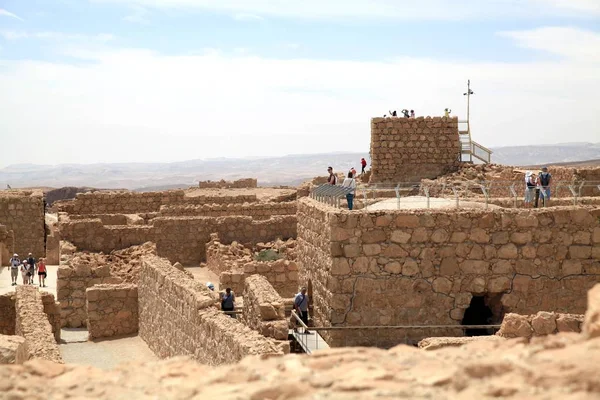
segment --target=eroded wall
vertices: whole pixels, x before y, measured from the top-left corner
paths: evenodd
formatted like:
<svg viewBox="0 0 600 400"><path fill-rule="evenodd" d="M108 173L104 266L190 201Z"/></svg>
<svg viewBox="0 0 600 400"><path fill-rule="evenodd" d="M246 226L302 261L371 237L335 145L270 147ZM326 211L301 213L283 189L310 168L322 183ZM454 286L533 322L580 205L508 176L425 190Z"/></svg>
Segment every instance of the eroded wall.
<svg viewBox="0 0 600 400"><path fill-rule="evenodd" d="M565 313L583 313L585 309L585 294L600 278L600 209L568 207L532 210L432 211L351 212L329 208L310 199L301 199L299 207L298 241L301 281L312 282L315 322L319 325L446 325L460 324L473 296L484 296L499 320L503 313L533 314L539 311L553 311ZM462 334L457 330L424 333L417 331L403 332L389 330L389 339L382 330L379 334L380 343L392 345L395 338L401 337L411 342L418 337ZM367 335L357 334L354 339L346 335L343 344L371 344L373 339ZM343 342L332 334L330 339L334 345Z"/></svg>
<svg viewBox="0 0 600 400"><path fill-rule="evenodd" d="M244 282L244 287L243 294L244 298L243 313L241 317L242 322L252 329L260 333L261 335L279 340L287 340L288 336L288 321L285 316L285 304L281 297L265 277L260 275L255 274L247 277Z"/></svg>
<svg viewBox="0 0 600 400"><path fill-rule="evenodd" d="M189 356L204 364L215 365L235 363L247 355L270 354L283 354L282 350L274 340L265 337L250 329L235 319L220 312L218 308L218 295L173 266L167 261L155 256L147 256L142 259L142 269L138 286L139 302L139 333L156 355L162 358L183 355Z"/></svg>
<svg viewBox="0 0 600 400"><path fill-rule="evenodd" d="M16 252L22 258L27 257L27 254L31 252L36 259L45 256L45 230L44 207L43 199L42 195L28 191L8 191L0 194L0 225L5 225L8 232L13 231L14 248L9 249L9 253ZM2 262L6 266L9 260L2 257Z"/></svg>
<svg viewBox="0 0 600 400"><path fill-rule="evenodd" d="M162 206L160 209L160 216L199 216L211 217L234 216L250 216L256 219L268 219L273 216L288 215L296 215L296 202L292 201L290 202L281 202L249 203L237 204L239 203L222 204L188 205Z"/></svg>
<svg viewBox="0 0 600 400"><path fill-rule="evenodd" d="M258 188L257 179L253 178L244 178L233 181L227 181L223 180L217 181L199 181L199 188L221 189L242 188Z"/></svg>
<svg viewBox="0 0 600 400"><path fill-rule="evenodd" d="M15 335L16 317L16 298L14 292L4 294L0 295L0 334L5 335Z"/></svg>
<svg viewBox="0 0 600 400"><path fill-rule="evenodd" d="M433 117L421 117L412 119L389 117L391 118L372 118L371 123L371 183L384 182L418 182L424 178L433 178L457 170L459 165L460 148L457 118Z"/></svg>

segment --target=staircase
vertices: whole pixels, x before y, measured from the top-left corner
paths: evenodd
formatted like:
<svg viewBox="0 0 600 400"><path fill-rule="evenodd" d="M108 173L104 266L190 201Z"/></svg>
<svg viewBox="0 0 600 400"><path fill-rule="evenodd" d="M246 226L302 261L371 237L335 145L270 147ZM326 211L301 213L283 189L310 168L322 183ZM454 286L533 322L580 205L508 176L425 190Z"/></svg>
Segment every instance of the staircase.
<svg viewBox="0 0 600 400"><path fill-rule="evenodd" d="M459 128L459 139L461 147L461 161L474 163L473 157L485 163L490 163L492 151L476 142L471 139L469 122L466 120L458 120Z"/></svg>

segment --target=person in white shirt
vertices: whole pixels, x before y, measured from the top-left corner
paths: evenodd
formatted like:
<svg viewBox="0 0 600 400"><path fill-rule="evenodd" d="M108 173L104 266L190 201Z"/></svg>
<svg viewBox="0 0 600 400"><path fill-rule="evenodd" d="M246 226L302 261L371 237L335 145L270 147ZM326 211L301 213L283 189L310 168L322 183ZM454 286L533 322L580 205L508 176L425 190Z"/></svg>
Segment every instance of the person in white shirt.
<svg viewBox="0 0 600 400"><path fill-rule="evenodd" d="M351 210L353 209L353 201L355 193L356 183L356 182L351 171L348 174L347 178L345 178L342 184L342 187L345 187L353 189L351 192L346 195L348 205L348 209Z"/></svg>

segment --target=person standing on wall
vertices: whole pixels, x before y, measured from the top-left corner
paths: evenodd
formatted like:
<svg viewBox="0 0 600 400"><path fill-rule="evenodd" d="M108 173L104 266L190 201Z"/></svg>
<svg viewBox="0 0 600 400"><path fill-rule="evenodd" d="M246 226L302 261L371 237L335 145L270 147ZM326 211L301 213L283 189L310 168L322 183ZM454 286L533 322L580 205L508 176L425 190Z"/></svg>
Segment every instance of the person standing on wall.
<svg viewBox="0 0 600 400"><path fill-rule="evenodd" d="M362 167L361 171L361 175L365 173L365 171L367 164L367 160L366 162L365 158L361 158L361 167Z"/></svg>
<svg viewBox="0 0 600 400"><path fill-rule="evenodd" d="M342 187L346 187L352 189L352 191L346 195L348 205L348 209L351 210L353 209L353 200L355 195L356 183L356 182L353 175L351 171L348 174L347 178L345 178L342 184Z"/></svg>
<svg viewBox="0 0 600 400"><path fill-rule="evenodd" d="M11 284L12 286L16 286L18 277L19 269L21 262L18 256L19 255L15 253L11 259L9 260L10 264L9 269L10 267L11 279Z"/></svg>
<svg viewBox="0 0 600 400"><path fill-rule="evenodd" d="M233 313L235 305L235 296L231 289L232 288L226 288L226 290L224 294L222 294L221 301L221 310L227 312L230 317L235 318L235 314Z"/></svg>
<svg viewBox="0 0 600 400"><path fill-rule="evenodd" d="M410 110L410 118L415 118L415 112L414 110Z"/></svg>
<svg viewBox="0 0 600 400"><path fill-rule="evenodd" d="M45 260L43 258L39 260L38 265L38 274L39 286L42 287L46 287L45 282L46 276L47 278L47 271L46 267Z"/></svg>
<svg viewBox="0 0 600 400"><path fill-rule="evenodd" d="M302 287L299 293L297 293L294 299L294 308L297 313L304 324L308 327L308 305L309 299L306 293L307 291L306 287ZM311 334L307 329L304 333Z"/></svg>
<svg viewBox="0 0 600 400"><path fill-rule="evenodd" d="M327 170L329 174L327 181L328 184L332 185L336 185L337 183L337 179L336 175L333 172L333 170L331 166L329 166Z"/></svg>

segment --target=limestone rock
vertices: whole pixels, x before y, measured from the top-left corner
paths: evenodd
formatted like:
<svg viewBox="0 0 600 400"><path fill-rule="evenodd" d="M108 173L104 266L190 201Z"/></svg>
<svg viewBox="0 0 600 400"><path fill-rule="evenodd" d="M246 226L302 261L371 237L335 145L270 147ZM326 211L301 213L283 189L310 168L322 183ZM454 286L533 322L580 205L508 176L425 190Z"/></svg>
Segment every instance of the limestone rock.
<svg viewBox="0 0 600 400"><path fill-rule="evenodd" d="M0 364L14 364L16 361L17 353L20 352L22 347L24 346L25 340L23 337L15 335L0 335Z"/></svg>

